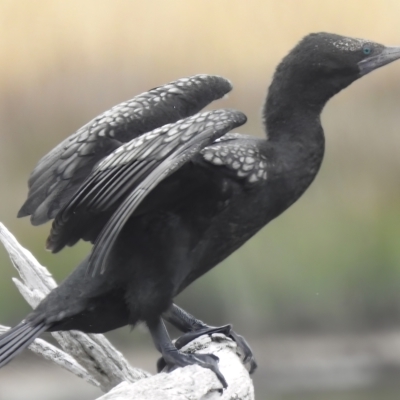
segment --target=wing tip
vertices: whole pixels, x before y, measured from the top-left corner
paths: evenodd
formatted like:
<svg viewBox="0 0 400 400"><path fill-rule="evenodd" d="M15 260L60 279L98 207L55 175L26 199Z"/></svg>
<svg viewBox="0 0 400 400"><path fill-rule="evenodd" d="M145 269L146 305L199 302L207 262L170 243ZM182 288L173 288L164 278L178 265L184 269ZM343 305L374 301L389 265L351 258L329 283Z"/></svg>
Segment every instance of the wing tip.
<svg viewBox="0 0 400 400"><path fill-rule="evenodd" d="M61 245L54 240L53 239L52 235L50 235L47 239L46 241L45 248L48 251L54 254L54 253L58 253L64 246Z"/></svg>
<svg viewBox="0 0 400 400"><path fill-rule="evenodd" d="M248 121L247 115L240 111L236 111L235 109L236 119L237 117L237 122L239 125L239 126L244 124Z"/></svg>
<svg viewBox="0 0 400 400"><path fill-rule="evenodd" d="M225 119L226 118L227 118L234 123L234 127L237 127L242 125L246 123L248 118L247 117L243 112L235 109L229 108L223 108L225 109L220 109L212 111L210 112L214 112L216 114L226 115Z"/></svg>
<svg viewBox="0 0 400 400"><path fill-rule="evenodd" d="M224 77L219 75L201 74L197 74L185 78L181 78L166 85L168 86L172 84L180 87L182 86L189 85L189 83L196 83L195 87L200 87L203 91L205 90L208 95L212 100L208 102L222 98L234 88L231 81ZM191 87L193 91L193 85L189 87Z"/></svg>
<svg viewBox="0 0 400 400"><path fill-rule="evenodd" d="M215 90L217 98L221 98L231 91L232 91L233 87L232 82L226 78L222 76L218 75L204 75L198 75L199 79L203 79L206 77L209 81L210 79L210 84L213 85L213 89Z"/></svg>
<svg viewBox="0 0 400 400"><path fill-rule="evenodd" d="M30 216L31 225L36 226L41 225L49 221L50 219L46 211L43 206L43 202L38 205L32 203L31 198L28 198L19 210L17 214L17 218L21 218L25 217Z"/></svg>
<svg viewBox="0 0 400 400"><path fill-rule="evenodd" d="M30 214L25 208L25 203L20 209L17 214L17 218L22 218L30 215Z"/></svg>

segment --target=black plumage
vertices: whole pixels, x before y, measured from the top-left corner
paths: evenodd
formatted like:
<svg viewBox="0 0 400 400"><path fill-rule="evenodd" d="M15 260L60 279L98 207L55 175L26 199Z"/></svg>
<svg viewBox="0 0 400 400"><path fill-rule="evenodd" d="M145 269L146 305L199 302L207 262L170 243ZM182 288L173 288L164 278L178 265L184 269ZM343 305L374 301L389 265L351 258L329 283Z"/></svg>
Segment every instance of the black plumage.
<svg viewBox="0 0 400 400"><path fill-rule="evenodd" d="M216 357L209 355L185 355L177 350L180 346L197 335L218 330L229 335L237 342L252 370L256 367L251 350L245 340L228 326L217 328L210 327L173 304L173 298L191 283L227 257L265 225L293 204L309 186L319 170L324 155L324 135L320 120L320 112L331 97L365 74L400 57L400 49L387 47L363 40L324 33L307 35L283 60L277 68L270 86L263 113L268 139L260 139L227 131L243 124L246 119L242 113L232 110L212 111L192 116L212 100L222 97L231 87L226 79L204 75L186 78L150 91L116 107L96 118L53 150L38 163L30 178L28 198L18 216L31 215L34 225L55 218L46 246L54 252L81 239L95 243L91 253L59 287L52 291L22 323L0 338L0 367L43 331L78 329L87 332L103 332L140 321L146 322L156 345L169 369L195 363L214 370L225 387L226 383L218 369ZM186 333L174 347L162 320L167 320Z"/></svg>
<svg viewBox="0 0 400 400"><path fill-rule="evenodd" d="M92 120L62 142L39 161L28 181L29 189L28 198L18 213L18 217L31 215L31 221L33 225L39 225L53 219L61 208L75 193L96 164L111 152L132 139L161 126L195 114L211 102L222 97L232 89L230 82L218 76L199 75L188 78L183 78L141 94L128 101L115 106Z"/></svg>

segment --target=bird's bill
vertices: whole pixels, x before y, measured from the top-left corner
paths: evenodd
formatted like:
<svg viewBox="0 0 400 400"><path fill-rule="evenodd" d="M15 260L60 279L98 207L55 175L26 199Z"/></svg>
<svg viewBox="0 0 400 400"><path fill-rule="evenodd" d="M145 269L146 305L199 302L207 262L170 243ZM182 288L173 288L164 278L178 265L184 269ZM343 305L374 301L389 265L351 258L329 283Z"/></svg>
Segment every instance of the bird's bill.
<svg viewBox="0 0 400 400"><path fill-rule="evenodd" d="M358 64L360 71L361 75L365 75L374 70L390 63L400 58L400 47L385 47L381 53L377 55L371 55L371 57L366 58L359 62Z"/></svg>

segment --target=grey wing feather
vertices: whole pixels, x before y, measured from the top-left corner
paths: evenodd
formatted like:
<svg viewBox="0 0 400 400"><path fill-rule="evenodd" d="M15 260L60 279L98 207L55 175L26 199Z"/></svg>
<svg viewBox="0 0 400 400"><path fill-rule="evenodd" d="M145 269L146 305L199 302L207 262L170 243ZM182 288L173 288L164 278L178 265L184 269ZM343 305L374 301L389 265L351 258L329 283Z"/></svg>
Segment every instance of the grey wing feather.
<svg viewBox="0 0 400 400"><path fill-rule="evenodd" d="M94 246L88 269L94 274L99 270L103 271L108 254L123 226L149 192L155 188L160 182L197 154L206 146L233 128L243 124L247 120L243 113L233 110L218 110L196 115L180 121L174 124L167 125L145 134L123 145L103 160L96 168L77 194L56 217L47 244L48 248L53 251L59 251L70 239L70 227L81 223L81 214L87 215L88 210L94 215L117 207L98 237ZM107 191L102 191L98 184L107 185ZM153 149L149 154L148 149Z"/></svg>
<svg viewBox="0 0 400 400"><path fill-rule="evenodd" d="M228 133L217 140L209 146L208 146L201 151L204 160L209 163L218 166L223 166L229 169L233 175L239 178L245 179L247 183L251 184L259 182L267 179L267 159L261 151L262 142L258 139L252 136L235 133Z"/></svg>
<svg viewBox="0 0 400 400"><path fill-rule="evenodd" d="M124 143L165 124L170 123L194 114L212 101L220 98L230 91L232 87L229 81L219 76L197 75L188 78L184 78L156 88L135 97L112 108L91 121L61 143L40 160L31 175L28 183L29 189L28 198L18 213L18 217L30 215L32 224L37 225L44 223L53 218L59 211L71 198L91 172L94 166L102 159Z"/></svg>

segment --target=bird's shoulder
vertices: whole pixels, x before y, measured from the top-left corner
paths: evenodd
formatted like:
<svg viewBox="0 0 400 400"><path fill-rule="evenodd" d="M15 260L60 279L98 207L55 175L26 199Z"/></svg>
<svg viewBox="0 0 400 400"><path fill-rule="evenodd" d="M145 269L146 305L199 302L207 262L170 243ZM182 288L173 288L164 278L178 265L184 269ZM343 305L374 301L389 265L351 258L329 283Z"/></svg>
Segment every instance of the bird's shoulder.
<svg viewBox="0 0 400 400"><path fill-rule="evenodd" d="M234 177L243 180L250 184L260 183L266 180L268 176L268 158L265 151L264 140L248 135L237 133L227 133L210 145L204 148L201 152L202 162L209 166L225 167L225 172Z"/></svg>

